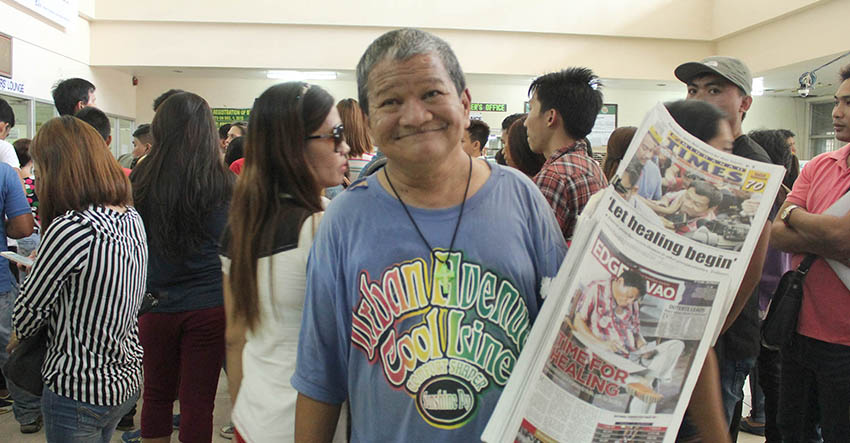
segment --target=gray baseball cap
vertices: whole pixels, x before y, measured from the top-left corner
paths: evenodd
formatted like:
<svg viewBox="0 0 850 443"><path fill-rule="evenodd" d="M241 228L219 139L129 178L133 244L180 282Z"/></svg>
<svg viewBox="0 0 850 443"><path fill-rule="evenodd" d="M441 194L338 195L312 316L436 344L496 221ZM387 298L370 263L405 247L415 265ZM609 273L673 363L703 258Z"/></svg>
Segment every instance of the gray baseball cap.
<svg viewBox="0 0 850 443"><path fill-rule="evenodd" d="M748 67L740 60L736 58L724 56L714 56L706 58L699 62L690 62L679 65L674 72L675 76L682 82L687 83L695 77L699 75L709 73L716 74L728 80L745 91L746 95L750 95L752 86L752 75Z"/></svg>

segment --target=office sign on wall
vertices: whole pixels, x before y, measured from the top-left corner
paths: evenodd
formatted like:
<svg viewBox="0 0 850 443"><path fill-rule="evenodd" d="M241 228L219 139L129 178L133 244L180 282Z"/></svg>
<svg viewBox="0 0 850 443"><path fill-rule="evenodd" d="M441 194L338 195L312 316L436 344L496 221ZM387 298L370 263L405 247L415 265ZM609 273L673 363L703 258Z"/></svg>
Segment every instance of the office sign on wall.
<svg viewBox="0 0 850 443"><path fill-rule="evenodd" d="M480 103L471 103L471 112L507 112L507 104Z"/></svg>
<svg viewBox="0 0 850 443"><path fill-rule="evenodd" d="M247 122L249 118L250 110L249 108L212 108L212 112L217 128L227 124L239 121Z"/></svg>
<svg viewBox="0 0 850 443"><path fill-rule="evenodd" d="M67 29L72 26L78 15L78 0L12 0L15 2L43 17Z"/></svg>

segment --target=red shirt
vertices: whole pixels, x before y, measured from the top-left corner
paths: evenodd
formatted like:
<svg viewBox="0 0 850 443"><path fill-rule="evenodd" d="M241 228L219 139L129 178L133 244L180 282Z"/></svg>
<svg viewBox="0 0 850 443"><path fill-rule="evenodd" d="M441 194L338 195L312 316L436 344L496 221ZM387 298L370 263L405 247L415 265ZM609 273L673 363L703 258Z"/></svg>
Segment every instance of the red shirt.
<svg viewBox="0 0 850 443"><path fill-rule="evenodd" d="M244 164L244 157L233 162L230 166L230 170L234 172L235 174L239 175Z"/></svg>
<svg viewBox="0 0 850 443"><path fill-rule="evenodd" d="M533 179L553 209L566 241L571 240L577 217L593 194L605 188L608 183L599 165L586 154L586 145L580 141L570 146L562 148L554 153L544 164L539 172Z"/></svg>
<svg viewBox="0 0 850 443"><path fill-rule="evenodd" d="M813 264L804 283L804 292L797 330L800 334L822 341L850 346L850 291L840 280L824 259L818 259ZM785 201L804 207L809 213L819 214L823 212L850 189L850 170L845 163L850 152L850 143L837 151L821 154L806 164ZM792 264L795 268L802 261L804 254L794 254Z"/></svg>

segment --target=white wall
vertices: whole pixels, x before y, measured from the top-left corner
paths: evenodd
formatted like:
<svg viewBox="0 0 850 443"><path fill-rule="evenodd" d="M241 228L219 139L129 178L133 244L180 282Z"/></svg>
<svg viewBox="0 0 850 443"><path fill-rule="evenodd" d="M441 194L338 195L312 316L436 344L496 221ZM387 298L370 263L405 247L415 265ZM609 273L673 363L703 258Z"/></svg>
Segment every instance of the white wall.
<svg viewBox="0 0 850 443"><path fill-rule="evenodd" d="M61 79L79 77L87 79L97 86L97 106L106 112L131 118L135 117L135 92L131 84L131 75L109 67L90 67L90 31L89 22L82 18L78 18L74 26L66 30L51 24L27 11L0 1L0 17L2 17L2 32L13 36L13 80L25 85L24 96L52 102L51 90L54 84Z"/></svg>
<svg viewBox="0 0 850 443"><path fill-rule="evenodd" d="M195 93L205 98L212 107L241 108L251 108L254 100L267 88L279 82L267 79L183 77L184 76L139 76L139 84L136 90L136 106L135 113L138 124L145 123L150 123L154 115L152 103L158 96L169 89L176 88ZM310 81L311 84L316 84L328 90L337 100L350 97L356 98L356 85L354 81L338 81Z"/></svg>
<svg viewBox="0 0 850 443"><path fill-rule="evenodd" d="M139 76L140 83L136 90L137 104L135 112L138 123L150 122L153 117L152 103L155 98L168 89L177 88L197 93L206 99L212 107L251 108L254 99L270 86L276 84L275 80L257 79L213 78L172 76ZM467 79L473 102L507 104L507 112L485 112L477 113L491 128L491 134L500 132L502 119L510 114L523 112L531 77L525 83L517 79L479 75L470 75ZM744 122L744 131L766 128L774 129L781 128L789 129L798 134L805 134L806 106L804 100L795 98L755 97L753 105ZM657 103L684 98L686 91L683 84L680 89L667 87L656 90L647 90L623 88L603 88L604 102L618 104L618 126L639 126L646 112ZM310 81L327 89L337 100L350 97L356 98L356 83L352 80ZM798 137L798 144L805 144L804 137Z"/></svg>
<svg viewBox="0 0 850 443"><path fill-rule="evenodd" d="M116 21L238 23L318 25L398 28L407 27L541 33L631 36L679 39L709 39L712 34L712 11L714 0L673 1L669 0L600 0L586 2L549 0L521 3L509 0L431 0L427 2L404 0L326 0L319 5L308 2L269 0L243 0L236 4L230 0L147 0L143 7L128 6L128 0L97 0L95 14L98 20ZM770 8L765 7L764 12L769 15ZM793 3L801 0L782 0Z"/></svg>

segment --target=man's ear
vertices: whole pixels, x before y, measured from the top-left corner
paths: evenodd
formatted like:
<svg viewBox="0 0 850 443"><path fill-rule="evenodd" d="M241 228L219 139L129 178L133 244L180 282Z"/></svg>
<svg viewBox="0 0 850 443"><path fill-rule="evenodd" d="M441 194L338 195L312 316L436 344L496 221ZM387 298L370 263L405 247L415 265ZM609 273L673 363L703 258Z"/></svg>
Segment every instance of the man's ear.
<svg viewBox="0 0 850 443"><path fill-rule="evenodd" d="M547 126L549 127L555 127L558 119L558 114L556 110L554 109L550 109L546 111L546 116Z"/></svg>
<svg viewBox="0 0 850 443"><path fill-rule="evenodd" d="M461 103L464 109L464 118L466 122L464 128L469 128L469 121L471 106L471 96L470 92L467 87L460 95Z"/></svg>
<svg viewBox="0 0 850 443"><path fill-rule="evenodd" d="M112 137L113 136L109 135L106 140L106 145L109 146L110 146L112 141Z"/></svg>
<svg viewBox="0 0 850 443"><path fill-rule="evenodd" d="M472 141L471 143L475 150L479 151L480 153L481 149L481 145L480 142L476 140L477 141Z"/></svg>
<svg viewBox="0 0 850 443"><path fill-rule="evenodd" d="M753 99L752 96L747 96L743 97L741 105L739 109L740 112L747 112L750 108L752 104Z"/></svg>
<svg viewBox="0 0 850 443"><path fill-rule="evenodd" d="M82 101L78 101L76 105L75 106L73 114L76 115L77 111L78 112L86 106L86 105L87 104Z"/></svg>
<svg viewBox="0 0 850 443"><path fill-rule="evenodd" d="M144 146L145 146L144 155L148 154L151 150L152 146L153 145L149 143L145 143Z"/></svg>

